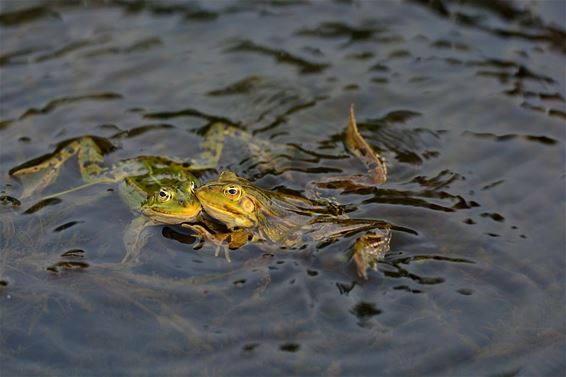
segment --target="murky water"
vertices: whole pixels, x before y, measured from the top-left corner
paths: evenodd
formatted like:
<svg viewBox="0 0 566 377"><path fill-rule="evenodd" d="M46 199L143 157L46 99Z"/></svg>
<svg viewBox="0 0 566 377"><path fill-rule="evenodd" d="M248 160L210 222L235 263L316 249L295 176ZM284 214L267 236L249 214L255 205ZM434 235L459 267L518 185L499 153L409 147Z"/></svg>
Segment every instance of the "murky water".
<svg viewBox="0 0 566 377"><path fill-rule="evenodd" d="M243 1L0 1L0 188L2 192L0 248L0 370L3 376L78 374L101 375L408 375L557 376L566 373L565 268L565 102L566 4L562 1ZM361 132L388 161L389 182L379 187L350 191L330 190L326 193L352 208L351 217L381 219L396 226L389 254L367 281L357 278L353 265L344 262L354 238L347 238L318 250L314 244L302 251L267 254L253 244L232 253L232 263L214 255L213 245L194 251L195 240L188 232L173 226L153 227L139 264L132 268L119 263L124 254L122 236L133 215L109 186L93 186L34 207L37 201L19 200L22 187L7 172L15 166L51 151L61 141L86 134L109 138L118 148L107 156L110 162L145 154L195 158L203 127L218 119L254 133L258 139L300 147L307 152L276 156L279 168L267 172L253 164L237 141L228 142L218 170L231 169L265 187L302 192L307 183L332 173L359 174L364 167L346 153L342 141L349 103L355 103ZM51 192L82 184L76 163L68 161Z"/></svg>

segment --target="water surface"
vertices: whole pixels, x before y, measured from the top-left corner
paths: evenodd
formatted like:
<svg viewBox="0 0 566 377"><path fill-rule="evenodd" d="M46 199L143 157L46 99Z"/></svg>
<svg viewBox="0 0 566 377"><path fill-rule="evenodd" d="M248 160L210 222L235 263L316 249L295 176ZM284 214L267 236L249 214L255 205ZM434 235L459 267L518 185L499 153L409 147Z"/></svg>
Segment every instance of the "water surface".
<svg viewBox="0 0 566 377"><path fill-rule="evenodd" d="M565 258L565 101L566 5L561 1L191 1L5 1L0 1L0 190L2 194L0 248L0 370L3 375L87 374L92 375L408 375L557 376L566 373ZM347 238L319 249L314 244L301 251L269 253L252 244L232 253L232 263L215 256L211 244L196 252L191 234L174 226L153 227L137 267L121 265L123 231L133 217L113 187L93 186L47 202L21 199L22 186L7 174L12 167L53 150L60 141L88 134L110 139L118 148L107 156L109 162L145 154L195 158L204 127L218 119L280 145L295 145L295 155L276 155L277 169L266 170L252 161L238 141L228 141L218 170L230 169L266 188L302 192L308 182L333 174L360 174L364 167L345 151L342 141L349 104L356 104L360 132L388 160L389 180L382 186L350 191L329 190L325 193L348 205L352 217L381 219L396 226L389 254L366 281L358 278L346 255L355 239ZM81 184L76 162L71 159L47 193Z"/></svg>

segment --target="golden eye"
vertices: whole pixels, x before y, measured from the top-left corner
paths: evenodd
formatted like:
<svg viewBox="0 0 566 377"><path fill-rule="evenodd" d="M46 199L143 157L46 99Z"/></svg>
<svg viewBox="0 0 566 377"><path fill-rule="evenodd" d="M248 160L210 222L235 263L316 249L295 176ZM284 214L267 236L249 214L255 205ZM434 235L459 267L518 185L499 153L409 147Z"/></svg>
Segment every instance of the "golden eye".
<svg viewBox="0 0 566 377"><path fill-rule="evenodd" d="M164 202L170 200L172 196L171 192L165 187L162 187L159 192L158 195L158 197L159 201Z"/></svg>
<svg viewBox="0 0 566 377"><path fill-rule="evenodd" d="M224 195L228 198L232 200L238 200L241 195L241 190L239 186L235 185L226 185L223 190Z"/></svg>

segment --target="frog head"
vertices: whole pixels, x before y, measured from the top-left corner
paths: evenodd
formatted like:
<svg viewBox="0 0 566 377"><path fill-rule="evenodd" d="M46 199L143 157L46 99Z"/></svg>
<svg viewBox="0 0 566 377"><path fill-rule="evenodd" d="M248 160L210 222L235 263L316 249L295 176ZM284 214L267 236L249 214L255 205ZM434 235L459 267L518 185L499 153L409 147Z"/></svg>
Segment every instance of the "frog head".
<svg viewBox="0 0 566 377"><path fill-rule="evenodd" d="M257 198L259 192L255 192L253 185L243 178L237 176L231 172L223 172L217 180L209 182L203 185L196 190L196 195L203 208L210 216L223 223L230 229L237 228L247 228L255 226L258 222L257 214L261 203Z"/></svg>
<svg viewBox="0 0 566 377"><path fill-rule="evenodd" d="M125 178L125 186L124 195L125 199L129 201L133 207L138 207L142 214L156 222L171 224L178 224L182 222L192 221L196 219L201 210L201 206L195 195L195 188L197 184L197 179L191 175L164 177L156 177L152 175L145 175L141 176L133 176Z"/></svg>

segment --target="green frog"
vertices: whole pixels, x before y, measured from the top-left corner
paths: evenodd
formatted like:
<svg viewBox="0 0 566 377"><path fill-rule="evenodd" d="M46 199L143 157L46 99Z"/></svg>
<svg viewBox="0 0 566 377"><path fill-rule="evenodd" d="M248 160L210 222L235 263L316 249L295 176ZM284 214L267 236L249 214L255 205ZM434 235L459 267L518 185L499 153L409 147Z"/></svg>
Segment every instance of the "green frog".
<svg viewBox="0 0 566 377"><path fill-rule="evenodd" d="M95 184L111 184L120 183L120 191L126 203L141 214L130 225L125 232L124 241L127 252L123 260L137 259L141 247L145 241L143 230L149 225L165 223L201 222L192 226L193 230L210 239L228 239L231 247L244 244L252 234L239 229L248 229L256 225L249 222L232 226L227 218L219 219L229 226L230 232L217 231L215 225L207 221L208 217L201 215L201 205L195 196L194 190L198 183L194 173L202 170L215 168L223 148L225 136L233 136L245 142L255 156L263 156L268 151L276 148L269 143L256 140L253 136L234 128L218 122L211 125L204 136L203 151L199 161L184 163L157 156L145 156L124 160L110 167L104 167L104 152L113 149L111 142L99 137L86 136L61 143L53 153L28 162L12 169L10 175L25 180L23 198L39 191L50 184L56 177L65 161L76 155L84 185L44 198L57 196ZM280 212L281 225L257 227L263 232L269 233L269 237L263 237L276 242L282 239L275 236L279 228L282 235L291 235L291 229L303 228L306 224L303 220L312 216L320 220L325 215L328 219L326 229L332 222L336 223L338 206L327 200L316 201L287 195L280 201L282 207L292 212L297 208L306 209L301 220L289 220L287 212ZM375 183L383 183L386 178L385 165L359 134L355 121L353 105L350 110L350 118L346 134L346 146L349 151L364 161L370 170L368 175L353 177L353 181L364 181L368 178ZM336 238L352 229L358 231L362 228L376 227L371 221L358 223L345 219L340 219L341 230L333 233ZM322 227L318 226L318 231L313 231L314 239L331 239L327 232L326 238L315 234L325 232ZM293 225L286 230L284 224ZM270 192L270 196L275 197L276 193ZM218 216L209 206L211 212Z"/></svg>
<svg viewBox="0 0 566 377"><path fill-rule="evenodd" d="M232 172L224 172L216 179L197 188L196 195L207 215L226 226L227 232L210 232L200 224L183 224L184 227L192 229L217 245L235 249L249 242L271 243L280 247L297 248L309 241L328 243L343 237L365 231L364 235L357 238L353 247L352 256L361 277L367 278L367 268L376 268L377 263L389 249L391 237L390 225L382 221L367 219L350 219L344 213L342 206L325 198L319 198L313 188L326 186L339 187L351 187L355 185L372 185L384 183L387 178L387 170L385 162L370 146L360 134L352 104L345 136L345 145L347 150L363 162L368 169L367 174L347 177L328 177L322 181L310 183L306 190L310 193L308 198L263 189ZM226 256L229 260L229 252L225 249Z"/></svg>
<svg viewBox="0 0 566 377"><path fill-rule="evenodd" d="M111 166L104 166L104 155L116 148L110 140L95 136L85 136L60 142L53 152L31 160L10 170L9 175L22 181L24 189L19 199L24 199L39 193L56 179L66 161L76 156L83 184L58 193L43 196L42 201L56 197L94 185L105 184L119 184L121 197L128 206L139 214L126 229L124 236L124 242L127 252L122 262L138 259L140 249L146 241L145 229L150 225L171 224L199 221L213 230L215 224L207 223L207 218L200 217L201 207L193 192L199 182L196 176L205 171L216 169L227 136L242 141L250 150L252 159L264 157L267 150L278 150L282 146L275 146L268 142L257 139L247 132L222 122L215 122L207 127L201 147L202 151L198 159L187 162L183 162L160 156L141 156L123 160Z"/></svg>
<svg viewBox="0 0 566 377"><path fill-rule="evenodd" d="M224 171L217 179L204 184L196 189L195 193L207 215L227 226L227 232L208 232L206 228L198 224L181 224L187 228L192 229L219 246L226 246L230 249L236 249L251 241L258 243L293 249L299 248L309 242L328 243L364 231L372 231L357 240L354 246L353 257L360 276L367 277L366 268L371 267L375 268L376 264L388 250L391 237L390 225L379 220L363 219L352 219L340 211L338 207L325 201L319 201L284 193L263 189L230 171Z"/></svg>
<svg viewBox="0 0 566 377"><path fill-rule="evenodd" d="M142 156L123 160L111 166L104 166L104 153L114 148L110 140L92 136L85 136L60 143L54 152L11 169L8 174L23 181L24 187L22 199L38 193L54 181L64 163L76 154L81 176L85 184L62 192L43 197L43 200L62 195L94 184L119 184L120 193L125 203L139 214L126 229L124 236L126 251L123 262L138 259L140 247L146 242L145 231L148 226L158 224L178 224L185 221L197 221L201 212L201 206L194 193L198 180L196 175L205 170L215 168L221 153L226 126L222 123L214 123L208 128L201 146L202 152L199 159L188 162L181 162L158 156Z"/></svg>

